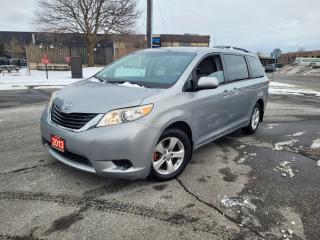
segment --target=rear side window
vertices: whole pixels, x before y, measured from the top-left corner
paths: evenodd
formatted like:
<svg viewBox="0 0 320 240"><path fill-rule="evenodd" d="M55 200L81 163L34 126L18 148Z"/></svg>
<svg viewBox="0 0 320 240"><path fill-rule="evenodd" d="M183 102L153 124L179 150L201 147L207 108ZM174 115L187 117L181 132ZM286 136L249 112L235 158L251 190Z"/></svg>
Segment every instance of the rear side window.
<svg viewBox="0 0 320 240"><path fill-rule="evenodd" d="M225 64L227 68L228 78L228 82L233 81L247 79L249 78L249 75L247 65L244 56L234 55L224 55Z"/></svg>
<svg viewBox="0 0 320 240"><path fill-rule="evenodd" d="M264 70L261 63L259 59L255 57L248 56L247 58L252 72L252 77L255 78L263 77L265 75Z"/></svg>

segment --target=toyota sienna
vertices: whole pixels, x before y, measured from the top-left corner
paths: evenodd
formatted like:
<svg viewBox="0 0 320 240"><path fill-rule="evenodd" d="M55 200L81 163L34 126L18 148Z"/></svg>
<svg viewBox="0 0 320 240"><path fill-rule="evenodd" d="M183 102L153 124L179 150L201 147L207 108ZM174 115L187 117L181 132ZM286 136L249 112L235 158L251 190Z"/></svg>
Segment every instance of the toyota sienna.
<svg viewBox="0 0 320 240"><path fill-rule="evenodd" d="M257 55L242 49L222 46L214 48L168 48L148 49L135 52L114 62L89 79L80 81L70 85L53 94L41 117L41 129L42 141L50 155L69 166L102 176L134 179L152 176L160 180L167 180L175 177L183 171L191 159L193 151L216 139L241 128L247 133L251 134L255 132L263 118L268 95L268 81Z"/></svg>

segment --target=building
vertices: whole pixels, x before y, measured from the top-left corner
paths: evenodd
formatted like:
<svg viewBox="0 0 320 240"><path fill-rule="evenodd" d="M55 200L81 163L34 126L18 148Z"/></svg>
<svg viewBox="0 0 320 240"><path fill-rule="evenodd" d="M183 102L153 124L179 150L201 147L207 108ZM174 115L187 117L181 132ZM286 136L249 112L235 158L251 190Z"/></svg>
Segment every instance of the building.
<svg viewBox="0 0 320 240"><path fill-rule="evenodd" d="M85 45L83 34L71 33L28 32L10 32L0 31L0 40L6 44L7 44L14 39L25 47L27 57L31 68L36 68L44 55L48 55L52 63L60 64L65 63L67 58L70 56L81 56L83 64L87 64L87 54L86 43ZM145 35L133 34L110 34L112 35L98 34L98 40L94 49L95 55L95 65L106 65L114 60L126 55L129 53L137 50L146 48L147 44ZM189 34L181 35L174 35L162 34L160 35L154 35L154 39L160 40L158 45L153 47L185 46L196 47L208 47L210 42L210 36L193 35Z"/></svg>
<svg viewBox="0 0 320 240"><path fill-rule="evenodd" d="M296 58L320 58L320 50L316 50L314 51L304 51L296 52L286 53L282 54L279 60L279 62L283 64L284 65L288 65L293 64L296 62Z"/></svg>
<svg viewBox="0 0 320 240"><path fill-rule="evenodd" d="M194 35L190 34L178 35L164 34L160 34L158 35L153 35L153 47L209 47L210 41L210 36L204 35Z"/></svg>

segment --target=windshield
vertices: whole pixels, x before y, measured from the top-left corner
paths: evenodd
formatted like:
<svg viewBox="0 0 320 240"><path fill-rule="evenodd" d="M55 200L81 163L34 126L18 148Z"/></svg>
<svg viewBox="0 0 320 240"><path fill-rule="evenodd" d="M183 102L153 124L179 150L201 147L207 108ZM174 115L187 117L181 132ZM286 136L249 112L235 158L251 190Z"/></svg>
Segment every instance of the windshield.
<svg viewBox="0 0 320 240"><path fill-rule="evenodd" d="M95 76L97 78L101 81L116 83L123 83L127 82L149 88L168 88L175 84L186 68L195 56L195 53L173 52L156 51L154 52L140 52L129 55L117 61L104 69Z"/></svg>

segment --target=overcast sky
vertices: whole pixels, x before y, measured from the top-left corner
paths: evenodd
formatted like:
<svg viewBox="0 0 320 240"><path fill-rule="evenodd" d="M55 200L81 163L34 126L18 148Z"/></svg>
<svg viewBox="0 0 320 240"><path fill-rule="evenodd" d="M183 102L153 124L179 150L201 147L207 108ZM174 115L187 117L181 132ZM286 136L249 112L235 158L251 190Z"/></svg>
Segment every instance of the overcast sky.
<svg viewBox="0 0 320 240"><path fill-rule="evenodd" d="M285 51L294 51L302 47L308 50L320 49L320 0L222 0L154 0L154 33L172 33L181 34L185 33L200 34L207 34L211 36L211 47L215 44L220 45L229 45L242 47L255 51L269 52L274 48L278 47ZM38 27L33 25L29 22L34 10L37 7L36 0L0 0L0 31L36 31ZM141 17L137 26L137 30L140 34L145 32L145 11ZM140 7L144 12L146 8L146 0L138 0Z"/></svg>

